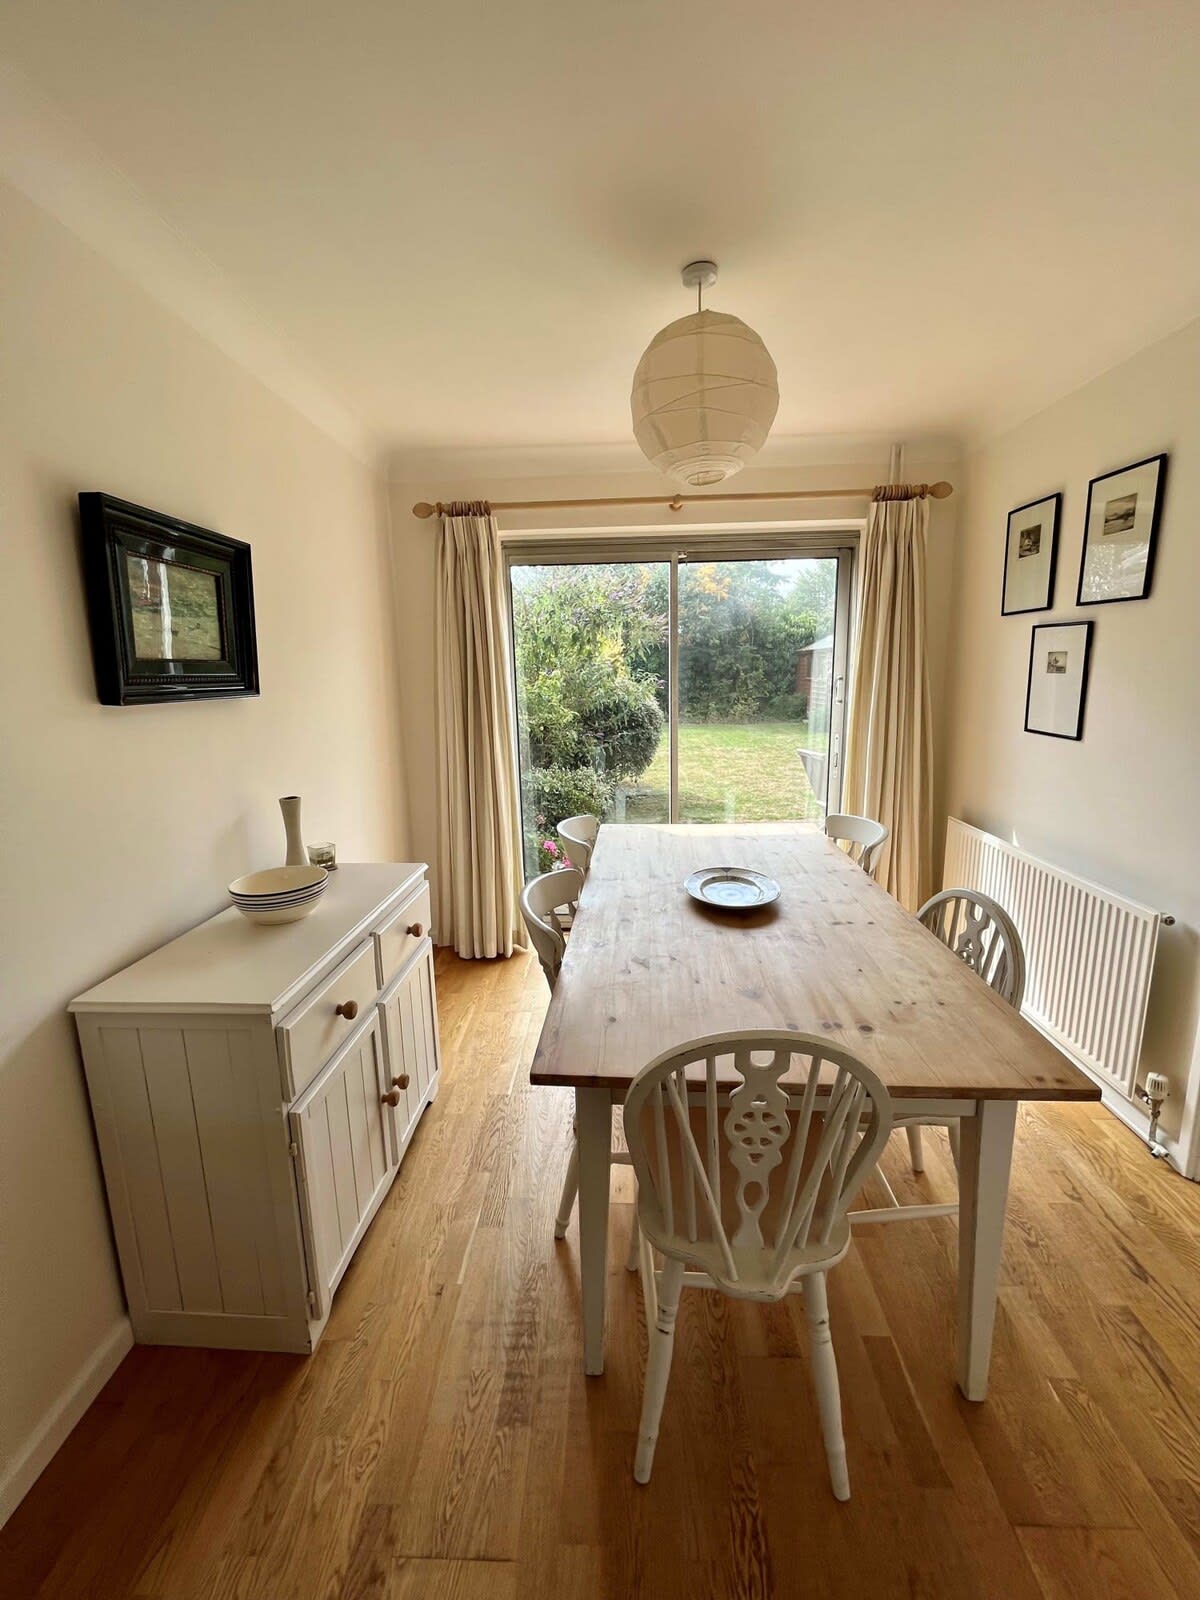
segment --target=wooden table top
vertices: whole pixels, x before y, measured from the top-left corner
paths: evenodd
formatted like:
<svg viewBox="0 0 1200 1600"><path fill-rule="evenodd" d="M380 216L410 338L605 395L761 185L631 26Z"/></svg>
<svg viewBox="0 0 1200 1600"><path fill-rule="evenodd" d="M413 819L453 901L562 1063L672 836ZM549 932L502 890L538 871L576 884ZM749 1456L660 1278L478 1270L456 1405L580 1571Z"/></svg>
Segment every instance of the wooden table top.
<svg viewBox="0 0 1200 1600"><path fill-rule="evenodd" d="M531 1071L533 1084L609 1088L622 1096L639 1070L662 1051L694 1037L730 1030L784 1027L826 1036L873 1067L896 1098L1096 1100L1100 1090L812 824L747 825L605 825L600 834ZM775 905L752 913L717 913L692 901L682 884L694 869L723 865L750 867L778 880L782 893Z"/></svg>

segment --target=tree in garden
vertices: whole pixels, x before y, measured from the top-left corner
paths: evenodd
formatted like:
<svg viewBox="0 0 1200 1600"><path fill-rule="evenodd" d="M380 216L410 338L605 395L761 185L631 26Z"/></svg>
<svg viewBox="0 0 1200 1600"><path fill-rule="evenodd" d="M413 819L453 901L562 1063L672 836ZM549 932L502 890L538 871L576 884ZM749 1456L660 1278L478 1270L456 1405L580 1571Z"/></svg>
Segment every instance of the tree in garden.
<svg viewBox="0 0 1200 1600"><path fill-rule="evenodd" d="M536 568L513 591L515 653L522 705L527 830L536 835L542 869L554 864L555 855L543 843L564 817L586 810L602 816L611 802L614 783L634 782L652 761L663 730L665 685L653 671L657 651L665 646L667 617L647 602L648 570L637 565Z"/></svg>
<svg viewBox="0 0 1200 1600"><path fill-rule="evenodd" d="M797 661L800 651L833 628L837 565L829 560L781 564L764 561L682 563L679 569L679 605L683 640L680 656L680 712L685 722L748 721L805 715L806 707L795 703ZM659 569L649 587L654 601L666 608L668 575Z"/></svg>

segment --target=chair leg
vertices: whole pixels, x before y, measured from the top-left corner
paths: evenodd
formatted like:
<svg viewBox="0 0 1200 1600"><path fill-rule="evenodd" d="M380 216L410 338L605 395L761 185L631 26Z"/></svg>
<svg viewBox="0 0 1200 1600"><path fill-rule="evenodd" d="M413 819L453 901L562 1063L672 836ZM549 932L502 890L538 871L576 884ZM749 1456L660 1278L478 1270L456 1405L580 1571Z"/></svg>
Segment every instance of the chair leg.
<svg viewBox="0 0 1200 1600"><path fill-rule="evenodd" d="M577 1134L573 1133L573 1143L558 1209L555 1226L555 1239L561 1239L565 1236L577 1195L579 1179L579 1155Z"/></svg>
<svg viewBox="0 0 1200 1600"><path fill-rule="evenodd" d="M802 1279L802 1288L806 1313L809 1324L813 1374L833 1494L841 1502L851 1498L842 1421L838 1374L830 1327L825 1277L823 1273L815 1273Z"/></svg>
<svg viewBox="0 0 1200 1600"><path fill-rule="evenodd" d="M947 1130L951 1154L957 1173L959 1166L960 1126L959 1121L955 1120L948 1123Z"/></svg>
<svg viewBox="0 0 1200 1600"><path fill-rule="evenodd" d="M911 1162L914 1173L920 1173L924 1171L922 1129L920 1125L915 1124L907 1127L906 1131L909 1145Z"/></svg>
<svg viewBox="0 0 1200 1600"><path fill-rule="evenodd" d="M650 1479L662 1410L672 1361L676 1318L684 1269L683 1262L667 1257L659 1277L657 1315L648 1332L648 1351L643 1400L634 1471L635 1480L645 1485Z"/></svg>
<svg viewBox="0 0 1200 1600"><path fill-rule="evenodd" d="M632 1222L629 1247L626 1260L626 1270L632 1273L638 1271L640 1258L640 1247L641 1239L639 1218L635 1202L633 1210Z"/></svg>

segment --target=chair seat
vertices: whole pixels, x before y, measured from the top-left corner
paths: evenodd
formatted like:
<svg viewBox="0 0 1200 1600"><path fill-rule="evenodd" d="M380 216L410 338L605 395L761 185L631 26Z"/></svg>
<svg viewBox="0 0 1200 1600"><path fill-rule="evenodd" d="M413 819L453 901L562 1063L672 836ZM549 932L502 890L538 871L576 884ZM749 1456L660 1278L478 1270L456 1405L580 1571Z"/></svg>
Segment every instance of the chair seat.
<svg viewBox="0 0 1200 1600"><path fill-rule="evenodd" d="M736 1298L767 1303L778 1302L796 1290L804 1276L831 1268L845 1257L852 1237L848 1213L832 1228L830 1241L825 1244L809 1243L788 1253L785 1279L781 1285L773 1250L760 1247L731 1247L737 1277L730 1279L723 1254L718 1244L698 1241L681 1250L678 1237L671 1239L671 1249L689 1270L688 1282L697 1283L692 1273L703 1277L711 1287ZM656 1249L662 1248L651 1223L643 1216L642 1225L647 1241Z"/></svg>

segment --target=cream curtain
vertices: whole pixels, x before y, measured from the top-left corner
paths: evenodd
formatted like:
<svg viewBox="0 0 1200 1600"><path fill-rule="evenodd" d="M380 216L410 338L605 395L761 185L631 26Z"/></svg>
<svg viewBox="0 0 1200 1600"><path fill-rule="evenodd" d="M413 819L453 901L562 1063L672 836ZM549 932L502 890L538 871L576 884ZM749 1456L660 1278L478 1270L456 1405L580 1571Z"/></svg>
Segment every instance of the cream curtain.
<svg viewBox="0 0 1200 1600"><path fill-rule="evenodd" d="M908 492L902 485L877 490L860 550L859 604L843 793L844 810L878 819L890 828L890 837L877 858L875 877L905 906L914 912L927 897L931 872L932 808L932 760L929 690L926 654L926 554L928 503L924 498L900 498Z"/></svg>
<svg viewBox="0 0 1200 1600"><path fill-rule="evenodd" d="M520 825L509 667L509 644L499 532L486 502L452 505L443 517L437 588L439 835L439 936L464 958L508 956L521 941L519 898L521 887Z"/></svg>

